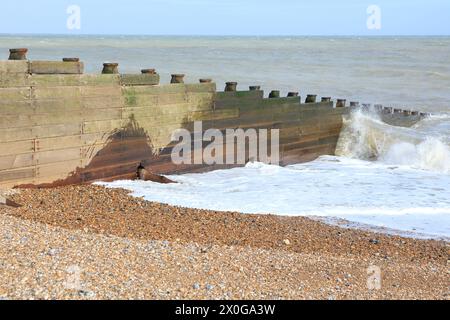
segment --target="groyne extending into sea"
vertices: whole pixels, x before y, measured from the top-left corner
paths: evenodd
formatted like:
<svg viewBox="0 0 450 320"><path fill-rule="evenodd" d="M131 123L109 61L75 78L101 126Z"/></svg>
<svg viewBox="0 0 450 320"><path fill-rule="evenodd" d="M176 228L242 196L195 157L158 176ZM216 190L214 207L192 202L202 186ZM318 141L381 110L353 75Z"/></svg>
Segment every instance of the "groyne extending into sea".
<svg viewBox="0 0 450 320"><path fill-rule="evenodd" d="M190 157L194 158L197 152L203 152L208 145L207 141L199 141L194 129L196 121L202 123L201 134L210 129L220 130L226 137L228 129L279 130L279 164L285 165L310 161L322 155L334 155L345 116L355 109L368 108L368 104L308 94L302 98L300 92L291 92L285 97L281 97L279 90L272 90L267 98L259 86L253 86L244 91L238 90L238 82L227 82L224 91L217 91L217 86L212 79L201 79L195 84L184 83L184 74L173 74L170 84L160 84L160 76L155 69L143 69L141 74L120 74L118 63L106 63L99 67L99 74L84 74L84 63L77 58L65 58L59 61L36 61L27 59L28 49L11 49L9 60L0 62L0 187L47 187L61 185L88 183L100 180L131 179L136 177L137 169L142 165L154 174L169 174L206 171L234 167L241 164L205 163L190 162L176 165L170 157L178 141L173 141L173 131L186 128L192 135L192 145ZM427 115L421 112L374 105L386 122L397 125L411 125ZM224 158L240 146L235 139L235 147L223 146ZM264 159L250 158L246 149L246 161Z"/></svg>

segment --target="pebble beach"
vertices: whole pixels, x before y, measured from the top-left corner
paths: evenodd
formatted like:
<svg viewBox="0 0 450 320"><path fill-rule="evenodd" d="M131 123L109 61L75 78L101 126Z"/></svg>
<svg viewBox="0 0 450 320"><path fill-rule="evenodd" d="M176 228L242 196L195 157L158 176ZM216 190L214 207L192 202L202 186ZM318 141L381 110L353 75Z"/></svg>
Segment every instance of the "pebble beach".
<svg viewBox="0 0 450 320"><path fill-rule="evenodd" d="M361 230L341 228L303 217L287 217L271 215L255 215L182 208L147 201L129 196L129 191L92 185L45 189L15 190L4 195L22 207L0 206L0 299L261 299L316 299L329 300L352 299L449 299L449 246L447 241L413 239ZM376 289L367 284L374 267L381 271L380 285Z"/></svg>

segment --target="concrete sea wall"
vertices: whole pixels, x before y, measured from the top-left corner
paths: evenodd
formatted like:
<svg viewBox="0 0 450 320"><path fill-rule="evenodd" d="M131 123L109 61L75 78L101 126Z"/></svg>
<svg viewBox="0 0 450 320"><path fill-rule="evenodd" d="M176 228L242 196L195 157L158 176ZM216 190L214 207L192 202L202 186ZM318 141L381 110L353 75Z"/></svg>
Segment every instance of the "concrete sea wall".
<svg viewBox="0 0 450 320"><path fill-rule="evenodd" d="M326 98L321 102L315 102L315 96L308 96L305 103L301 103L301 98L294 92L288 97L279 97L279 92L275 91L270 94L270 98L264 98L264 92L255 87L247 91L236 91L236 83L228 83L225 92L217 92L215 83L205 79L196 84L184 84L182 75L174 75L171 84L159 84L159 74L150 69L144 70L142 74L119 74L117 64L104 64L103 74L83 74L84 64L74 58L61 61L40 61L16 60L0 61L0 188L19 186L49 186L84 183L100 180L110 180L135 177L137 168L141 163L153 173L168 174L194 172L233 167L233 165L175 164L171 161L171 152L176 142L171 141L172 134L176 129L183 128L193 132L195 121L202 121L203 130L214 128L224 131L228 128L280 129L280 159L282 165L308 161L325 154L334 154L342 124L342 116L349 113L352 108L345 107L345 101L339 100L336 108L331 100ZM24 55L17 58L12 50L10 59L24 59Z"/></svg>

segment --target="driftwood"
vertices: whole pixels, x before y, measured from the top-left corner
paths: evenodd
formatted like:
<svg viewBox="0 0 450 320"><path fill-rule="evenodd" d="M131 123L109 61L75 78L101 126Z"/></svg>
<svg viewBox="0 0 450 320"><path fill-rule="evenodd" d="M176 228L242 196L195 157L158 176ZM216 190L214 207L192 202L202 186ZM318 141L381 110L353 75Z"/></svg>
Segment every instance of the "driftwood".
<svg viewBox="0 0 450 320"><path fill-rule="evenodd" d="M176 183L176 182L171 180L166 177L152 173L146 169L141 164L138 168L137 173L137 177L139 180L148 181L165 184Z"/></svg>

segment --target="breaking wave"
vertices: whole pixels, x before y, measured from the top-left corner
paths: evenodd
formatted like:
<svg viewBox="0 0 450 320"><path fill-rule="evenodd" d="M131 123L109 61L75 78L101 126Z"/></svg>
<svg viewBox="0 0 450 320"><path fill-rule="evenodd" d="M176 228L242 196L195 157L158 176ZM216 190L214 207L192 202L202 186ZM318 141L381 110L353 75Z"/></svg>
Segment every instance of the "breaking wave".
<svg viewBox="0 0 450 320"><path fill-rule="evenodd" d="M359 110L352 113L350 117L344 120L344 126L337 146L336 155L364 160L379 161L388 164L406 166L445 173L450 173L450 130L445 130L450 126L449 115L432 116L421 121L411 127L404 127L392 126L383 122L378 114L372 111Z"/></svg>

